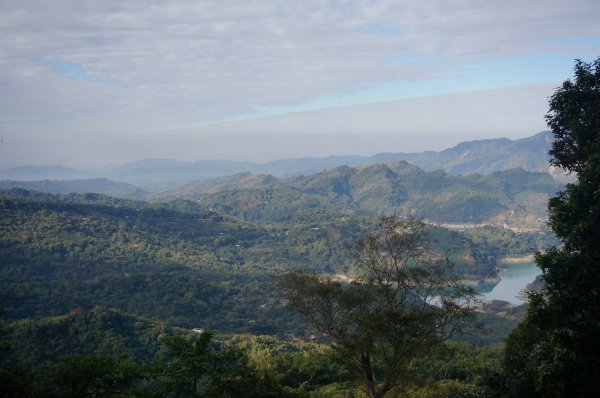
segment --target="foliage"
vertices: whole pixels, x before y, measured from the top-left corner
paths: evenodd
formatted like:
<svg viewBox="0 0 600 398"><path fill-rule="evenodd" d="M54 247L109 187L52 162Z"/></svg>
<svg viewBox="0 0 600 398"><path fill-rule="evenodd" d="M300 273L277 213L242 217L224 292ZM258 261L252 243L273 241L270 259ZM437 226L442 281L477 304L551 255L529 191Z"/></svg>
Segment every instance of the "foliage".
<svg viewBox="0 0 600 398"><path fill-rule="evenodd" d="M215 396L220 393L226 397L225 390L230 389L228 381L240 377L249 376L243 374L245 365L241 352L229 349L218 351L210 348L209 344L213 336L212 332L204 332L190 341L182 335L164 338L165 350L163 354L162 367L161 371L165 374L164 389L164 395L193 397L194 396Z"/></svg>
<svg viewBox="0 0 600 398"><path fill-rule="evenodd" d="M371 218L358 219L342 216L320 218L320 207L314 207L314 222L258 225L232 218L188 200L181 199L157 203L120 199L97 194L53 195L18 189L0 192L0 295L5 303L8 323L4 329L9 346L7 366L0 367L2 384L8 396L24 396L52 394L65 396L69 394L68 368L80 362L82 371L93 358L102 366L95 375L90 368L89 395L122 394L110 386L110 376L129 369L133 380L122 391L125 396L159 396L167 380L156 357L164 335L173 333L173 326L188 328L199 327L229 332L280 335L290 332L303 339L317 333L317 341L325 340L303 318L284 309L284 296L272 279L290 269L310 269L320 273L347 275L353 268L348 248L363 233L376 230L378 224ZM282 396L291 392L304 396L350 396L358 393L357 384L348 381L350 373L336 359L336 354L323 348L299 349L297 344L286 343L285 349L271 350L258 345L231 348L243 350L235 356L240 372L225 381L249 391L277 391ZM495 257L511 250L518 252L522 247L509 248L505 241L516 236L493 232L494 239L484 240L479 234L491 235L479 229L466 233L433 226L430 231L432 253L449 255L460 275L478 279L494 274ZM502 340L502 335L487 339L475 336L471 340L481 344ZM209 348L215 355L221 348L210 343Z"/></svg>
<svg viewBox="0 0 600 398"><path fill-rule="evenodd" d="M231 186L231 176L217 180L196 190L187 187L170 194L196 200L204 206L254 222L297 222L301 223L320 222L344 216L366 216L397 215L418 217L438 222L455 223L504 223L539 227L538 219L546 216L545 201L563 186L545 173L533 173L516 169L485 175L453 176L442 171L425 172L415 166L402 162L354 167L342 166L312 175L283 179L268 178L258 175L238 175Z"/></svg>
<svg viewBox="0 0 600 398"><path fill-rule="evenodd" d="M160 323L154 323L129 315L118 310L96 307L88 311L77 309L66 315L34 319L25 319L12 322L5 327L5 341L10 341L10 349L7 354L12 362L29 367L39 367L42 363L55 362L67 354L86 355L126 355L136 360L152 360L160 350L160 340L164 335L173 333L172 329Z"/></svg>
<svg viewBox="0 0 600 398"><path fill-rule="evenodd" d="M79 398L80 397L108 397L127 396L131 394L132 390L136 389L144 376L142 365L124 357L93 355L68 355L63 357L61 361L47 366L45 370L41 372L40 380L32 386L34 396Z"/></svg>
<svg viewBox="0 0 600 398"><path fill-rule="evenodd" d="M160 356L151 360L133 360L125 354L112 355L90 354L68 354L49 362L28 368L14 363L0 365L0 378L3 388L2 397L189 397L211 397L220 398L245 397L292 397L299 396L291 389L285 389L265 375L259 375L249 364L247 354L236 347L225 348L213 341L213 335L210 331L199 335L189 336L166 336L161 339L162 350Z"/></svg>
<svg viewBox="0 0 600 398"><path fill-rule="evenodd" d="M198 326L274 334L273 327L280 316L289 317L277 303L275 292L269 279L289 265L304 264L318 269L340 261L342 250L326 243L330 233L305 227L271 231L217 216L182 202L154 207L144 203L116 200L114 205L79 202L54 196L34 194L33 201L25 197L0 199L0 251L3 261L0 270L1 296L5 299L8 319L16 319L31 316L61 315L81 306L87 310L99 305L115 308L148 318L186 327ZM334 233L340 237L347 234L341 232L354 227L341 225ZM338 247L343 247L342 239L338 238Z"/></svg>
<svg viewBox="0 0 600 398"><path fill-rule="evenodd" d="M575 67L575 81L566 80L550 99L550 111L546 118L555 138L550 154L552 164L577 174L578 180L549 201L550 226L563 245L536 256L543 273L544 291L531 295L531 303L525 320L510 337L507 343L505 366L509 394L513 396L595 396L600 386L600 352L597 345L600 335L600 276L597 267L600 262L600 148L600 58L589 64L577 60Z"/></svg>
<svg viewBox="0 0 600 398"><path fill-rule="evenodd" d="M288 273L283 280L283 285L288 295L291 308L306 316L317 329L331 338L338 360L360 379L366 393L371 397L381 397L407 383L407 367L412 359L428 354L431 350L453 334L473 308L474 302L472 290L461 285L451 272L450 264L445 260L431 255L426 248L427 231L424 224L418 221L384 217L380 221L378 230L361 239L358 243L355 255L357 264L355 273L348 284L327 276L296 272Z"/></svg>
<svg viewBox="0 0 600 398"><path fill-rule="evenodd" d="M517 232L504 228L490 226L486 226L480 228L465 230L464 234L469 237L472 244L478 247L487 247L486 254L494 258L517 257L530 255L537 251L545 250L557 244L558 240L552 234L545 231L533 231Z"/></svg>
<svg viewBox="0 0 600 398"><path fill-rule="evenodd" d="M273 282L273 278L291 269L304 268L320 272L347 274L353 262L347 249L362 234L375 227L374 220L344 218L307 224L257 225L229 218L190 201L180 200L156 204L108 197L96 194L53 195L21 190L11 190L0 193L0 298L4 299L7 319L13 320L31 317L61 316L77 308L88 311L99 305L170 325L189 328L202 327L222 331L282 335L289 330L301 335L310 335L305 321L283 309L283 295ZM505 251L499 250L511 236L503 236L488 243L472 235L436 227L431 229L431 250L448 256L456 266L457 274L478 280L495 274L495 255Z"/></svg>
<svg viewBox="0 0 600 398"><path fill-rule="evenodd" d="M410 389L409 397L419 398L448 397L464 398L477 397L489 397L492 391L490 391L491 381L498 370L502 353L501 349L497 347L482 349L477 349L467 345L452 343L448 343L439 347L434 356L414 361L412 365L412 370L418 382Z"/></svg>

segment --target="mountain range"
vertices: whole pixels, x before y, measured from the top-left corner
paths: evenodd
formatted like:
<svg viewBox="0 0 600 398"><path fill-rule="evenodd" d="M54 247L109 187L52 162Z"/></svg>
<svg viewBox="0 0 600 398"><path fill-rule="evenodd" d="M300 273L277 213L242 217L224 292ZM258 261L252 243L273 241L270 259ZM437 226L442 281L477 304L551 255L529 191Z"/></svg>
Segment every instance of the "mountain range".
<svg viewBox="0 0 600 398"><path fill-rule="evenodd" d="M565 176L548 165L548 153L553 138L551 132L541 132L531 137L515 140L505 138L480 140L465 142L441 151L430 151L415 153L381 153L371 156L333 156L321 158L309 157L277 160L261 164L247 161L217 160L207 160L191 162L165 159L146 159L130 163L95 169L75 169L59 165L45 166L35 166L29 165L17 167L0 172L0 178L10 180L55 180L104 178L131 183L152 191L160 191L194 181L198 181L245 172L268 174L278 177L315 174L325 170L345 165L351 167L396 161L405 161L418 166L425 171L431 171L439 169L454 175L466 175L472 173L486 174L516 168L532 171L549 173L558 179L564 180Z"/></svg>
<svg viewBox="0 0 600 398"><path fill-rule="evenodd" d="M548 198L561 189L563 184L553 179L549 174L515 169L494 172L488 175L472 174L465 176L456 176L441 170L427 171L403 161L381 164L365 165L356 167L342 166L311 175L279 178L263 174L241 173L208 181L192 183L162 194L158 200L167 200L173 198L184 198L192 200L202 206L255 222L307 222L343 216L359 216L388 215L413 216L440 223L503 224L519 226L538 227L543 226Z"/></svg>
<svg viewBox="0 0 600 398"><path fill-rule="evenodd" d="M0 189L7 190L14 188L19 188L44 192L55 194L66 193L85 193L92 192L101 193L112 196L131 198L142 198L150 193L138 187L128 183L109 180L105 178L92 178L90 179L56 180L15 181L9 180L4 180L0 181Z"/></svg>

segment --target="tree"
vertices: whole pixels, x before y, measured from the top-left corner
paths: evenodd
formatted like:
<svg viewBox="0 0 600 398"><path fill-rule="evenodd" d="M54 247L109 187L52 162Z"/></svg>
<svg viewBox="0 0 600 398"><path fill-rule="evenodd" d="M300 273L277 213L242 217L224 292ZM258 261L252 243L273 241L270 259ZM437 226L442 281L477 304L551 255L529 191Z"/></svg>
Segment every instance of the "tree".
<svg viewBox="0 0 600 398"><path fill-rule="evenodd" d="M537 256L536 260L543 273L544 291L530 295L530 304L525 319L508 338L504 362L509 393L513 396L595 396L600 388L600 271L600 152L600 57L590 64L576 60L574 81L567 80L550 98L546 119L555 139L550 150L551 164L577 175L577 182L570 184L549 201L550 227L563 244Z"/></svg>
<svg viewBox="0 0 600 398"><path fill-rule="evenodd" d="M356 265L355 275L347 282L325 275L318 275L305 272L290 272L284 276L283 285L288 295L290 307L308 318L317 330L331 338L336 357L341 362L362 381L362 386L370 398L383 397L390 392L401 389L409 380L408 372L411 359L428 354L454 333L474 307L475 301L473 289L462 286L453 274L451 264L446 260L429 252L427 246L427 227L421 222L413 219L403 220L392 217L383 217L378 223L376 231L359 240L354 253Z"/></svg>
<svg viewBox="0 0 600 398"><path fill-rule="evenodd" d="M162 366L163 380L161 396L176 397L204 397L227 398L233 397L264 398L275 397L280 398L290 397L294 395L287 392L266 377L259 377L254 369L249 366L247 357L245 353L233 347L227 348L218 347L212 341L214 334L210 332L205 332L191 339L181 336L170 336L164 338L165 349Z"/></svg>
<svg viewBox="0 0 600 398"><path fill-rule="evenodd" d="M62 358L60 362L46 365L45 369L41 372L40 380L36 380L35 387L38 391L34 396L53 397L104 397L125 396L132 393L143 379L144 375L140 365L124 357L116 357L100 355L68 355Z"/></svg>
<svg viewBox="0 0 600 398"><path fill-rule="evenodd" d="M168 336L163 339L163 343L166 349L163 354L166 379L165 385L177 396L195 396L201 392L204 384L207 384L212 381L210 375L210 367L213 360L214 353L209 351L208 347L214 333L209 332L205 332L191 341L182 336Z"/></svg>

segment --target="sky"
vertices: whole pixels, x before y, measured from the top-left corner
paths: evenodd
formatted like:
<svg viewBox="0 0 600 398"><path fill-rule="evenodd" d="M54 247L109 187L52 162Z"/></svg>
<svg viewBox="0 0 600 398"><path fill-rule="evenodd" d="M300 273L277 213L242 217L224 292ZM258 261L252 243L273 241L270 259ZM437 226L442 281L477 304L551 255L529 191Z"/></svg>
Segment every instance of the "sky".
<svg viewBox="0 0 600 398"><path fill-rule="evenodd" d="M182 160L227 159L263 162L280 158L440 150L467 140L505 137L517 140L546 129L544 119L548 98L563 81L571 76L575 58L590 62L600 55L600 0L411 0L382 1L362 0L236 0L194 1L0 0L0 169L26 164L59 164L82 167L124 163L146 158L166 158Z"/></svg>

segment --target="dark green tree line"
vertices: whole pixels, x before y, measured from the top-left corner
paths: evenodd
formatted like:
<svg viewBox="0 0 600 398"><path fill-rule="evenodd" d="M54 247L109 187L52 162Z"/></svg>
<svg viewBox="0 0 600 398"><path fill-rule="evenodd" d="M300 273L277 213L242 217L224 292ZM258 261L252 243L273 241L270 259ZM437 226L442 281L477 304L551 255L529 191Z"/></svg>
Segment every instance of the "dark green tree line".
<svg viewBox="0 0 600 398"><path fill-rule="evenodd" d="M505 361L508 395L517 397L537 396L550 397L586 397L597 396L600 384L600 249L600 57L591 63L576 61L574 80L566 80L550 99L546 119L555 139L550 152L552 165L577 175L577 181L549 201L550 226L563 245L536 256L543 273L544 289L540 294L531 294L531 302L525 320L510 336L507 342Z"/></svg>

